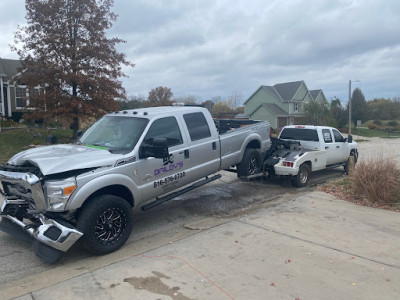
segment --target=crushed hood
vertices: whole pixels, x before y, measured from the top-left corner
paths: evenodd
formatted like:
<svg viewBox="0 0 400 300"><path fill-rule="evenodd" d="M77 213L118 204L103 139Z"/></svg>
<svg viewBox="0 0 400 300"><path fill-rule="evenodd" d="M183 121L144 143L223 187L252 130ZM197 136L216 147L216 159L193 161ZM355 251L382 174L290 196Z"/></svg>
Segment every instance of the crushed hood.
<svg viewBox="0 0 400 300"><path fill-rule="evenodd" d="M69 145L56 145L40 147L21 152L13 156L8 162L10 165L19 166L29 163L39 168L43 175L47 175L66 172L73 170L110 166L114 165L117 160L125 157L121 154L113 154L106 150L79 145Z"/></svg>

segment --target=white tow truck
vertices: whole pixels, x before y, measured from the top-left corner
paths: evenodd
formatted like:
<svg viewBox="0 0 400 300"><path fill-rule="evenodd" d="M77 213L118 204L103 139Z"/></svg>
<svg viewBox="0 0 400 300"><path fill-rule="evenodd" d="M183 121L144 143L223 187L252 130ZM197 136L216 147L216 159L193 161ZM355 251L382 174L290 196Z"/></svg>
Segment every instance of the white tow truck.
<svg viewBox="0 0 400 300"><path fill-rule="evenodd" d="M346 173L354 166L358 158L358 152L357 143L353 141L351 134L346 138L335 128L323 126L299 125L291 125L283 128L278 138L272 140L272 146L264 162L264 169L271 175L286 176L290 176L294 186L299 187L303 187L307 185L312 172L335 167L343 166Z"/></svg>

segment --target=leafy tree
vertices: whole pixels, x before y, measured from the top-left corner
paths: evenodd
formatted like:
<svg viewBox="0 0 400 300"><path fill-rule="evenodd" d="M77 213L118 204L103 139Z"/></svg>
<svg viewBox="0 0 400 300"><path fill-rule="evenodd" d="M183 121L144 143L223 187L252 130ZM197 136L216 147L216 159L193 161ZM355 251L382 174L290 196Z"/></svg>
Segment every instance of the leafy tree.
<svg viewBox="0 0 400 300"><path fill-rule="evenodd" d="M40 1L25 1L27 26L19 26L15 36L15 45L11 48L19 54L22 64L21 72L18 79L21 84L26 84L30 90L39 87L39 92L31 94L29 98L30 106L35 108L30 118L40 117L44 119L60 115L68 120L72 120L71 127L74 131L74 138L79 127L79 117L84 116L91 116L98 117L106 111L116 109L115 98L125 98L125 91L118 77L125 76L120 65L135 66L127 61L125 55L120 53L116 49L116 45L125 41L118 38L107 38L105 31L111 27L117 16L111 10L114 0L42 0Z"/></svg>
<svg viewBox="0 0 400 300"><path fill-rule="evenodd" d="M393 100L381 98L376 98L372 100L367 102L368 112L369 110L369 118L373 120L390 120L399 119L400 117L400 102Z"/></svg>
<svg viewBox="0 0 400 300"><path fill-rule="evenodd" d="M362 89L356 88L353 92L351 99L351 112L352 122L354 123L354 127L358 126L357 125L357 120L361 120L363 122L367 120L368 120L368 107L364 96L361 90Z"/></svg>
<svg viewBox="0 0 400 300"><path fill-rule="evenodd" d="M340 100L336 98L333 98L330 104L330 110L333 118L336 122L336 125L334 126L341 128L345 126L347 124L348 120L348 114L347 110L343 107Z"/></svg>
<svg viewBox="0 0 400 300"><path fill-rule="evenodd" d="M319 125L332 126L336 126L336 123L333 117L328 105L325 103L323 103L315 101L311 101L304 105L304 112L303 121L305 124L309 124L318 126Z"/></svg>
<svg viewBox="0 0 400 300"><path fill-rule="evenodd" d="M159 87L152 89L149 93L147 106L170 106L172 103L171 99L173 95L170 88L160 86Z"/></svg>

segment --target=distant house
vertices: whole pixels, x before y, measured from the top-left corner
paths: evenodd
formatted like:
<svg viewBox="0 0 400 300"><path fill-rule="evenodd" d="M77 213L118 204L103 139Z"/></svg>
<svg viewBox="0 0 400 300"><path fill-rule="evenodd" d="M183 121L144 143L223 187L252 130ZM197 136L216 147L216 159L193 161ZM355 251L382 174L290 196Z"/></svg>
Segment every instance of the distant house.
<svg viewBox="0 0 400 300"><path fill-rule="evenodd" d="M294 82L282 83L271 86L261 86L244 102L244 114L254 120L266 120L270 122L272 128L281 128L284 126L292 124L298 124L304 113L304 105L310 101L327 102L324 94L322 90L308 90L308 89L304 81L296 81Z"/></svg>
<svg viewBox="0 0 400 300"><path fill-rule="evenodd" d="M28 91L26 86L17 84L15 77L18 73L18 69L21 67L21 63L19 60L7 59L0 58L0 116L7 118L15 118L16 116L20 117L24 111L26 111Z"/></svg>

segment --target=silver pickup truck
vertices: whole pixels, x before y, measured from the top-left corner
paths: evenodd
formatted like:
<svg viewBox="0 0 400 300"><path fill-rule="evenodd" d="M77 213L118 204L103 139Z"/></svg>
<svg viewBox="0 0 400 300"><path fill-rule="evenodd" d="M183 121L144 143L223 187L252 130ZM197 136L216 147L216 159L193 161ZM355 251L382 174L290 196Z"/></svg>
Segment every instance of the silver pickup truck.
<svg viewBox="0 0 400 300"><path fill-rule="evenodd" d="M0 165L0 193L1 217L0 230L32 242L37 255L47 262L54 262L78 240L90 251L96 254L107 254L120 248L129 237L133 224L132 208L138 206L146 210L220 177L217 172L237 165L238 176L247 176L259 172L263 158L270 146L269 122L254 122L246 126L238 126L223 133L219 132L208 110L200 107L156 107L109 113L99 120L84 133L76 144L46 146L28 150L15 155L6 164Z"/></svg>

